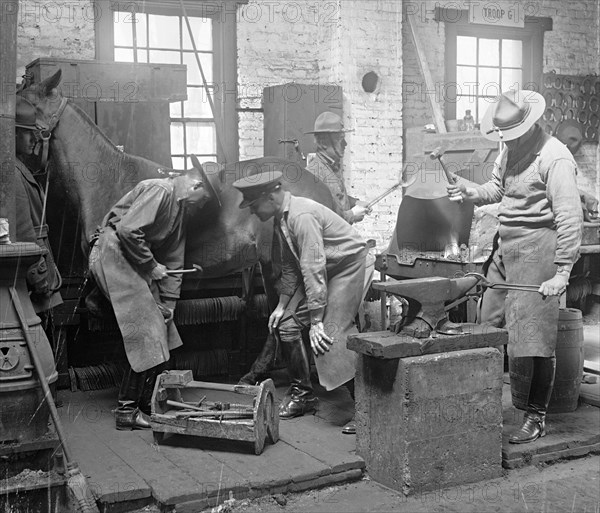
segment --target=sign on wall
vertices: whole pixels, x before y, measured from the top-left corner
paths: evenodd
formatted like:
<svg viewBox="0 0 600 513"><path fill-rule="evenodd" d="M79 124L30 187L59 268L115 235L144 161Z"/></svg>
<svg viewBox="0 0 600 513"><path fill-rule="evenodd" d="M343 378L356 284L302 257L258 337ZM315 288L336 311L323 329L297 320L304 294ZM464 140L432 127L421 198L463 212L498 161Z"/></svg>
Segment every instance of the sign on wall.
<svg viewBox="0 0 600 513"><path fill-rule="evenodd" d="M499 26L505 26L519 28L523 28L525 15L524 10L518 2L511 3L507 2L480 2L474 1L469 4L469 22L472 23Z"/></svg>

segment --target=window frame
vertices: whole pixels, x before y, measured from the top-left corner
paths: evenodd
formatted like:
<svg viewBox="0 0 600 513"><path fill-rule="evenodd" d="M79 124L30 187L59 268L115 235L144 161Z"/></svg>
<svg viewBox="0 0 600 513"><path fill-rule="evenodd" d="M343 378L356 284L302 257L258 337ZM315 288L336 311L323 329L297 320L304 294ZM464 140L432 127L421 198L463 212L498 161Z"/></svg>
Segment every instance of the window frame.
<svg viewBox="0 0 600 513"><path fill-rule="evenodd" d="M239 161L239 145L237 103L237 65L236 8L238 4L245 4L249 0L213 0L209 1L199 0L184 0L184 5L188 16L210 17L213 21L213 79L209 86L215 85L213 98L215 122L217 136L217 159L219 163ZM114 61L114 35L113 12L117 11L125 13L129 12L176 16L183 16L178 0L117 1L109 0L94 0L98 7L95 25L96 59L100 61ZM218 140L220 136L221 146Z"/></svg>
<svg viewBox="0 0 600 513"><path fill-rule="evenodd" d="M518 28L468 23L468 10L451 9L436 7L435 21L445 21L445 78L446 84L456 83L457 51L457 36L464 36L495 39L518 39L523 42L522 79L524 89L533 89L541 93L543 86L543 48L545 31L552 30L552 18L546 18L525 16L524 28ZM446 99L444 106L445 119L457 119L456 102Z"/></svg>

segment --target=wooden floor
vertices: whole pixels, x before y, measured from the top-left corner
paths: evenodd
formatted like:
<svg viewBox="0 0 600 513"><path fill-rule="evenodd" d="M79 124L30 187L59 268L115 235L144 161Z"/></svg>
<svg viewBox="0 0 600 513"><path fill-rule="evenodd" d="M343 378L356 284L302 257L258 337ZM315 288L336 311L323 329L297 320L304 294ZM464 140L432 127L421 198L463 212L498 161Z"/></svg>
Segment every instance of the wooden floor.
<svg viewBox="0 0 600 513"><path fill-rule="evenodd" d="M280 422L280 441L274 445L267 445L260 457L254 454L252 444L174 435L159 446L154 443L151 431L115 431L112 411L117 393L116 389L94 392L60 392L63 405L59 410L75 456L106 513L126 511L152 503L177 506L177 512L196 512L229 498L231 492L236 499L297 491L358 479L363 475L364 462L355 452L355 437L341 434L341 428L353 415L353 403L345 388L330 392L317 390L321 400L319 414ZM508 444L508 435L521 423L522 413L512 407L509 385L505 384L503 392L504 430L502 455L505 468L512 468L600 451L600 409L583 403L574 413L548 416L548 436L525 446ZM277 388L277 400L281 399L285 390L282 380Z"/></svg>

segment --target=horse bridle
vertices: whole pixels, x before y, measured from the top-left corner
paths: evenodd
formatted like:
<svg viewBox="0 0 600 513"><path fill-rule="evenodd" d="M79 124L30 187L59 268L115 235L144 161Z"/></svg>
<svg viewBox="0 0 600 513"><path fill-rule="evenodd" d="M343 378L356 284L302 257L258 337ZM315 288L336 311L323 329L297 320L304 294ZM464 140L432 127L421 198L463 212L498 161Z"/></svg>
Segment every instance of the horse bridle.
<svg viewBox="0 0 600 513"><path fill-rule="evenodd" d="M68 98L62 97L61 102L57 110L51 115L47 124L38 122L39 128L39 136L42 142L41 163L41 169L45 171L48 162L49 142L53 131L56 127L63 113L68 102Z"/></svg>

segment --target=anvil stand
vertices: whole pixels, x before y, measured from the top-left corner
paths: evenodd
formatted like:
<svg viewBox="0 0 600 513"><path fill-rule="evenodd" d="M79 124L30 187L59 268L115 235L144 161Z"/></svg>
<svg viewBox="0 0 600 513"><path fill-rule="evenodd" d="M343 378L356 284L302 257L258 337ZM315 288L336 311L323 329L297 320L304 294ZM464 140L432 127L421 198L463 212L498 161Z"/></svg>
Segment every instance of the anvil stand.
<svg viewBox="0 0 600 513"><path fill-rule="evenodd" d="M471 323L459 324L449 323L444 307L445 303L461 297L477 283L475 278L427 278L375 284L375 288L405 298L418 305L398 334L388 331L358 334L348 337L347 347L359 353L355 380L356 400L357 451L365 460L367 470L371 478L406 495L498 477L502 471L502 397L503 355L499 347L506 344L508 336L505 330Z"/></svg>

